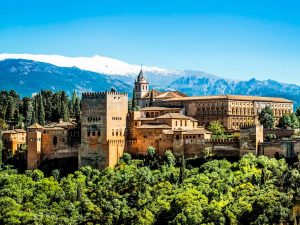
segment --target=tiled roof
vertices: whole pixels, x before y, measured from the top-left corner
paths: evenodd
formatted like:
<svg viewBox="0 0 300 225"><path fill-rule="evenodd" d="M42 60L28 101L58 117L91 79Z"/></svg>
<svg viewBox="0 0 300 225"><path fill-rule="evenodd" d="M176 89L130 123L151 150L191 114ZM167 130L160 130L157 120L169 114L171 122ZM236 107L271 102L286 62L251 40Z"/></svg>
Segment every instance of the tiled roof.
<svg viewBox="0 0 300 225"><path fill-rule="evenodd" d="M139 110L142 111L166 111L171 110L169 111L175 110L173 111L177 110L181 110L183 108L175 108L161 107L145 107Z"/></svg>
<svg viewBox="0 0 300 225"><path fill-rule="evenodd" d="M16 129L14 130L18 133L25 133L27 132L23 129Z"/></svg>
<svg viewBox="0 0 300 225"><path fill-rule="evenodd" d="M250 101L254 101L273 102L292 103L294 102L292 101L287 99L274 97L269 97L255 96L237 95L217 95L213 96L200 96L184 97L172 98L164 101L183 101L202 100L216 100L220 99L229 100L233 100Z"/></svg>
<svg viewBox="0 0 300 225"><path fill-rule="evenodd" d="M41 129L44 127L40 125L41 124L35 123L31 125L27 128L34 129Z"/></svg>
<svg viewBox="0 0 300 225"><path fill-rule="evenodd" d="M169 118L174 119L188 119L192 121L197 121L197 120L191 117L186 116L179 113L167 113L163 115L155 118L160 119L165 119Z"/></svg>
<svg viewBox="0 0 300 225"><path fill-rule="evenodd" d="M146 129L144 128L151 129L171 129L171 127L167 125L163 124L146 124L142 125L136 128L140 129L144 129L142 128Z"/></svg>
<svg viewBox="0 0 300 225"><path fill-rule="evenodd" d="M211 132L204 129L197 129L187 130L180 128L182 129L177 129L177 131L181 131L185 134L187 135L191 134L189 135L198 134L210 134ZM173 134L174 132L174 130L168 130L164 131L164 134Z"/></svg>
<svg viewBox="0 0 300 225"><path fill-rule="evenodd" d="M167 99L172 98L187 97L187 95L181 92L177 91L171 91L161 92L154 89L147 92L143 98L150 98L151 96L151 92L153 92L153 97L154 99L158 99L160 98L162 99L167 98L169 98Z"/></svg>
<svg viewBox="0 0 300 225"><path fill-rule="evenodd" d="M16 134L18 133L14 130L5 130L7 131L3 131L2 134Z"/></svg>
<svg viewBox="0 0 300 225"><path fill-rule="evenodd" d="M44 127L47 128L62 127L62 128L75 127L76 125L76 123L72 122L53 122L48 124Z"/></svg>
<svg viewBox="0 0 300 225"><path fill-rule="evenodd" d="M139 118L136 120L145 121L151 121L156 119L154 118Z"/></svg>

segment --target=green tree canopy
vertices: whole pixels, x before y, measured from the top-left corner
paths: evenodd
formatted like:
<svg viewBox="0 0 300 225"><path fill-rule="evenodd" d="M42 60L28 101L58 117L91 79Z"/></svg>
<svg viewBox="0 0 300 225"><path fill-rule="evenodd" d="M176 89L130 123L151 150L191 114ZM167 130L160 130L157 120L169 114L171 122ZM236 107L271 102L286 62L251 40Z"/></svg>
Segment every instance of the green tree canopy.
<svg viewBox="0 0 300 225"><path fill-rule="evenodd" d="M259 114L259 119L258 117L260 124L261 124L266 128L273 128L274 126L275 119L274 116L272 108L270 106L266 106Z"/></svg>
<svg viewBox="0 0 300 225"><path fill-rule="evenodd" d="M284 128L285 129L289 127L292 127L292 123L290 115L286 114L284 114L279 120L279 124L277 125L281 128Z"/></svg>
<svg viewBox="0 0 300 225"><path fill-rule="evenodd" d="M225 130L222 124L218 121L211 121L208 126L207 128L211 133L212 131L213 135L220 135L224 134Z"/></svg>

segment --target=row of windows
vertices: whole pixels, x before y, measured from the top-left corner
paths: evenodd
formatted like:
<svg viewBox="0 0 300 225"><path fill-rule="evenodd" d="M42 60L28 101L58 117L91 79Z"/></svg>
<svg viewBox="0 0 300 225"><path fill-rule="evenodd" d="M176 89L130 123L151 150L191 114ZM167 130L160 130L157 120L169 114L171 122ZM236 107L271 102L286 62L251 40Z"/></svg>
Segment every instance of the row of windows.
<svg viewBox="0 0 300 225"><path fill-rule="evenodd" d="M221 114L226 114L227 112L227 110L212 110L206 111L202 110L198 110L198 115L214 115L219 114L223 115Z"/></svg>
<svg viewBox="0 0 300 225"><path fill-rule="evenodd" d="M112 129L112 136L122 136L122 129Z"/></svg>
<svg viewBox="0 0 300 225"><path fill-rule="evenodd" d="M203 106L207 107L212 106L216 107L217 106L227 106L227 103L223 102L212 102L214 103L210 102L205 102L204 103L200 103L196 104L199 106Z"/></svg>
<svg viewBox="0 0 300 225"><path fill-rule="evenodd" d="M183 126L183 121L183 120L180 120L180 126ZM187 120L184 120L184 125L185 124L184 126L188 126L187 125ZM175 122L175 126L179 126L177 125L179 124L177 120Z"/></svg>
<svg viewBox="0 0 300 225"><path fill-rule="evenodd" d="M120 117L112 117L112 120L122 120L122 118Z"/></svg>
<svg viewBox="0 0 300 225"><path fill-rule="evenodd" d="M232 114L248 115L254 115L254 109L246 108L232 108Z"/></svg>
<svg viewBox="0 0 300 225"><path fill-rule="evenodd" d="M101 117L88 117L87 120L87 122L96 122L101 121Z"/></svg>
<svg viewBox="0 0 300 225"><path fill-rule="evenodd" d="M101 132L99 131L91 131L93 132L89 131L88 130L87 135L88 137L93 136L97 136L95 135L100 136L101 136Z"/></svg>

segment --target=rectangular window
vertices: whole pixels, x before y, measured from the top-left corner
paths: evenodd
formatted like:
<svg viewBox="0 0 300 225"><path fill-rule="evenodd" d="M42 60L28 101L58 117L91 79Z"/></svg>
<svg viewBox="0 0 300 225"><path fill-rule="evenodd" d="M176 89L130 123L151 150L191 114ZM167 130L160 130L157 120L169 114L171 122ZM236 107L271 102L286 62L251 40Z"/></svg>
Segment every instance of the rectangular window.
<svg viewBox="0 0 300 225"><path fill-rule="evenodd" d="M93 131L92 134L92 136L95 136L95 131Z"/></svg>
<svg viewBox="0 0 300 225"><path fill-rule="evenodd" d="M101 132L99 130L97 133L98 136L101 136Z"/></svg>
<svg viewBox="0 0 300 225"><path fill-rule="evenodd" d="M114 136L114 129L112 129L112 136Z"/></svg>
<svg viewBox="0 0 300 225"><path fill-rule="evenodd" d="M87 132L87 136L89 137L91 133L89 132Z"/></svg>

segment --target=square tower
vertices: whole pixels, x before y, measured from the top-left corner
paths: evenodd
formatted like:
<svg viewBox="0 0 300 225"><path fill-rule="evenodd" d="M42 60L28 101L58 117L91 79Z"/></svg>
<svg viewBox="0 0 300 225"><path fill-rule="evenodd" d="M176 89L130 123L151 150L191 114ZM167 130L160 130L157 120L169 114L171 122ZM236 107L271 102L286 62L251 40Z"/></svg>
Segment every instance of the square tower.
<svg viewBox="0 0 300 225"><path fill-rule="evenodd" d="M80 167L87 165L98 168L113 167L122 155L125 147L126 121L128 110L128 98L127 93L121 93L114 91L109 92L105 92L83 93L82 96L81 109L82 113L81 118L81 147L78 154L79 166Z"/></svg>

